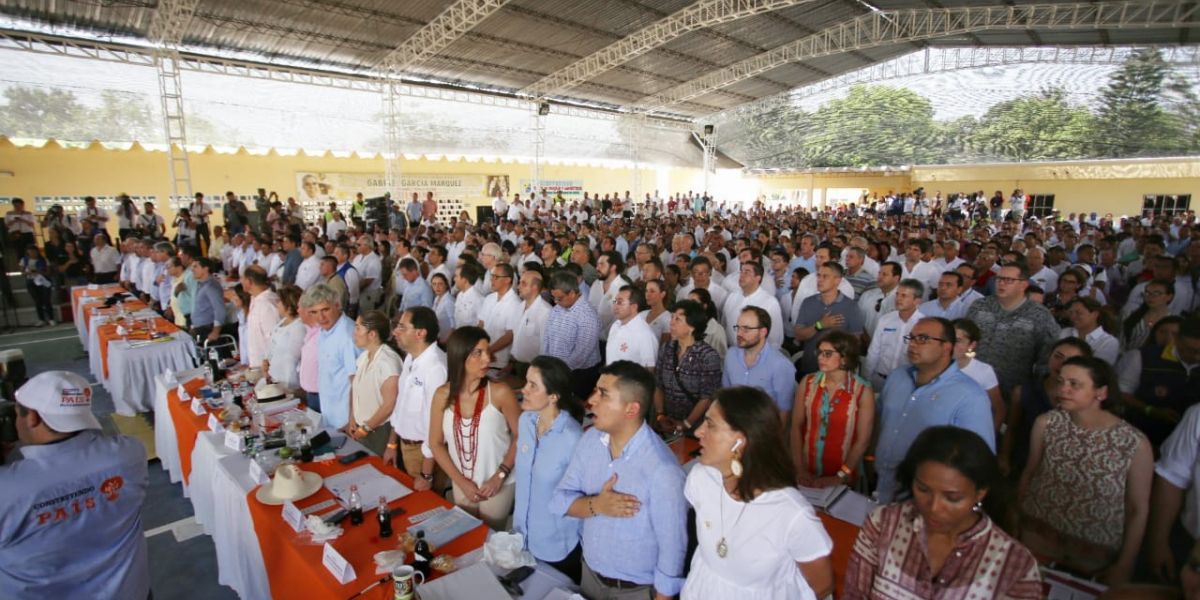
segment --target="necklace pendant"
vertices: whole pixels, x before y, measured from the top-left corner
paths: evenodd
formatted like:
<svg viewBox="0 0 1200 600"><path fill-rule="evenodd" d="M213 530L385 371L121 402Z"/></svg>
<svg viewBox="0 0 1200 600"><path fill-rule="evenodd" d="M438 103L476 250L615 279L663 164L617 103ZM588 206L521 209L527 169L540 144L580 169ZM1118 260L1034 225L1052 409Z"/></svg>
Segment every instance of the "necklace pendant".
<svg viewBox="0 0 1200 600"><path fill-rule="evenodd" d="M724 536L719 541L716 546L716 551L717 555L721 558L725 558L728 553L728 549Z"/></svg>

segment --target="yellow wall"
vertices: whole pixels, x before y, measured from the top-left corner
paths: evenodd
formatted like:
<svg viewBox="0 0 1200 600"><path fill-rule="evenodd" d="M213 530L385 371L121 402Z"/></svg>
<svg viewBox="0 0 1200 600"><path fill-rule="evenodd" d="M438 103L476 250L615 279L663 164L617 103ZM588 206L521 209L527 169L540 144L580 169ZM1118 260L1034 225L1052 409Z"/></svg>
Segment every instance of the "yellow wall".
<svg viewBox="0 0 1200 600"><path fill-rule="evenodd" d="M157 196L160 200L158 210L169 223L174 215L165 200L171 195L165 153L144 150L137 146L129 150L105 150L98 143L84 149L65 148L53 142L43 147L18 147L0 137L0 197L23 197L31 210L34 196L114 195L122 193ZM210 151L190 154L192 189L209 195L231 190L238 194L252 194L259 187L277 191L282 198L296 195L296 172L384 173L384 161L379 158L308 156L251 155L243 150L233 155ZM521 180L531 178L531 165L512 162L478 162L418 159L402 161L405 173L447 174L509 175L514 192ZM633 169L576 166L544 165L541 176L545 180L582 180L586 191L600 194L632 190ZM642 188L648 191L654 188L657 174L652 167L642 170ZM474 214L474 205L489 202L481 189L477 198L468 199L469 210ZM11 205L3 204L0 213L7 212ZM115 217L108 222L115 233ZM209 197L215 206L218 199Z"/></svg>

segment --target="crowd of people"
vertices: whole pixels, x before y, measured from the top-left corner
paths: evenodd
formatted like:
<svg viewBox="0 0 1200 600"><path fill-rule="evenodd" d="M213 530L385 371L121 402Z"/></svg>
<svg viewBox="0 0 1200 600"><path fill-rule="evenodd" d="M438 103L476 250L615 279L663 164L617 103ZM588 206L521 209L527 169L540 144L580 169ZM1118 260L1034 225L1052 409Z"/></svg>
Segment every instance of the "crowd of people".
<svg viewBox="0 0 1200 600"><path fill-rule="evenodd" d="M230 192L220 227L202 195L174 221L175 238L149 203L141 212L125 200L119 209L118 243L111 243L106 212L92 203L74 220L54 211L43 220L44 249L23 241L31 282L46 279L46 287L120 281L203 342L236 337L240 360L303 398L324 419L413 477L417 489L451 493L454 502L495 528L521 531L529 551L577 581L588 598L824 598L840 583L846 598L1041 598L1040 565L1099 580L1118 593L1132 585L1194 586L1200 577L1199 411L1193 367L1200 365L1199 225L1190 214L1113 219L1111 215L1031 216L1022 191L929 196L917 189L830 209L731 207L695 193L673 195L496 198L482 223L465 213L439 221L433 194L390 206L385 220L365 221L360 196L345 219L334 205L314 223L293 202L263 201L255 215ZM850 486L880 502L861 527L843 580L834 581L829 534L796 487ZM698 464L685 473L665 441L685 434L699 440ZM10 232L26 213L17 200L6 219ZM221 283L236 281L227 306Z"/></svg>

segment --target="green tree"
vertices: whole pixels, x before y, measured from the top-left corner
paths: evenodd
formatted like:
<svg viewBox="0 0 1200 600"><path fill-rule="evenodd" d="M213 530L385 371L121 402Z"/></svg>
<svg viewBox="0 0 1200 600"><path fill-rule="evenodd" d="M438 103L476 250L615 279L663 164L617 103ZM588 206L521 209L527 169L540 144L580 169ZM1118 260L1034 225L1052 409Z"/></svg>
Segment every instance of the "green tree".
<svg viewBox="0 0 1200 600"><path fill-rule="evenodd" d="M88 110L72 92L54 89L44 90L32 87L15 86L5 89L3 95L8 104L0 107L0 133L11 137L52 138L70 140L80 140L85 132Z"/></svg>
<svg viewBox="0 0 1200 600"><path fill-rule="evenodd" d="M1163 106L1164 86L1172 71L1157 49L1142 49L1133 54L1111 78L1109 83L1101 92L1101 100L1093 136L1093 144L1098 155L1112 157L1158 155L1178 152L1186 146L1186 142Z"/></svg>
<svg viewBox="0 0 1200 600"><path fill-rule="evenodd" d="M971 149L991 155L1013 160L1048 160L1075 159L1088 156L1091 151L1094 119L1086 107L1070 105L1062 89L1049 89L1035 95L1022 97L999 103L990 108L967 138L967 144Z"/></svg>
<svg viewBox="0 0 1200 600"><path fill-rule="evenodd" d="M100 106L88 112L86 120L89 138L104 141L158 141L162 136L160 111L151 108L149 104L139 96L114 90L104 90L101 94L101 102Z"/></svg>
<svg viewBox="0 0 1200 600"><path fill-rule="evenodd" d="M933 109L929 100L910 90L884 86L859 86L852 87L846 97L829 102L813 113L808 134L804 140L806 164L813 166L873 166L938 163L944 161L946 154L939 128L933 118Z"/></svg>

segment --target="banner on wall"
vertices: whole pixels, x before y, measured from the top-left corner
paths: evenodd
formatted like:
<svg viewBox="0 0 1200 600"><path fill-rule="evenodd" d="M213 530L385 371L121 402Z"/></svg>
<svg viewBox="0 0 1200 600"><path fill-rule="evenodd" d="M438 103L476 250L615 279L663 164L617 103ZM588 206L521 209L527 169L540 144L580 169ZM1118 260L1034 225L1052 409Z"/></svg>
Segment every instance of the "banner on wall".
<svg viewBox="0 0 1200 600"><path fill-rule="evenodd" d="M562 196L568 200L581 199L584 189L582 180L567 180L541 180L541 188L545 190L550 197L552 197L561 192ZM527 179L520 180L521 189L527 194L531 192L532 180Z"/></svg>
<svg viewBox="0 0 1200 600"><path fill-rule="evenodd" d="M338 173L309 171L296 173L297 197L302 206L314 205L323 206L332 201L341 206L347 206L354 200L355 194L361 193L367 198L380 196L387 192L385 176L381 173ZM407 192L418 192L423 199L426 191L432 191L437 199L463 202L485 198L485 176L478 174L404 174L401 181L401 188Z"/></svg>

